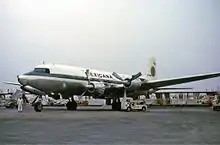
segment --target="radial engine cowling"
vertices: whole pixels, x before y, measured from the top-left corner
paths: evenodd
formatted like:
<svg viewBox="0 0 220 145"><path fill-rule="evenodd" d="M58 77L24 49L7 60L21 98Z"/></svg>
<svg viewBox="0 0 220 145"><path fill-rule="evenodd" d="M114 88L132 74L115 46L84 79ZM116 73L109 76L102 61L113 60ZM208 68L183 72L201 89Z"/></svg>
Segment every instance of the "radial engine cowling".
<svg viewBox="0 0 220 145"><path fill-rule="evenodd" d="M90 82L89 86L90 84L90 86L88 90L88 92L92 93L92 94L100 96L104 94L105 88L105 87L104 83L100 82Z"/></svg>
<svg viewBox="0 0 220 145"><path fill-rule="evenodd" d="M124 85L125 87L125 88L129 89L134 90L140 87L141 87L141 80L139 79L135 79L137 80L134 80L129 83ZM129 79L124 79L127 80Z"/></svg>

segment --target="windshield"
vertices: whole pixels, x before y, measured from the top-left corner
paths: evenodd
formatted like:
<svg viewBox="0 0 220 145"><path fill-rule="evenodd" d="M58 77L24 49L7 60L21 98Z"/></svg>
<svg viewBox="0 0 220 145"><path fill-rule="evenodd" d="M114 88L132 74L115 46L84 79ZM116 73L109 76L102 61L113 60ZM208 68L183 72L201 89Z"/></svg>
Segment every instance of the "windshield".
<svg viewBox="0 0 220 145"><path fill-rule="evenodd" d="M35 72L48 73L50 73L50 70L47 68L35 68L34 71Z"/></svg>

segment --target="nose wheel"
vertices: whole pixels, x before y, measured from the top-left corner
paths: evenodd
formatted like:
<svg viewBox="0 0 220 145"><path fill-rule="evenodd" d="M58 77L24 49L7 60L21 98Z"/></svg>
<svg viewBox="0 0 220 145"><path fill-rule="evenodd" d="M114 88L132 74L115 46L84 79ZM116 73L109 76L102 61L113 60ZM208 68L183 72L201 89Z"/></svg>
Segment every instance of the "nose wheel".
<svg viewBox="0 0 220 145"><path fill-rule="evenodd" d="M34 110L37 112L41 112L43 110L43 106L41 102L36 102L36 104L34 106Z"/></svg>
<svg viewBox="0 0 220 145"><path fill-rule="evenodd" d="M42 100L42 96L38 96L35 100L38 98L38 101L35 103L33 103L34 109L36 112L41 112L43 109Z"/></svg>

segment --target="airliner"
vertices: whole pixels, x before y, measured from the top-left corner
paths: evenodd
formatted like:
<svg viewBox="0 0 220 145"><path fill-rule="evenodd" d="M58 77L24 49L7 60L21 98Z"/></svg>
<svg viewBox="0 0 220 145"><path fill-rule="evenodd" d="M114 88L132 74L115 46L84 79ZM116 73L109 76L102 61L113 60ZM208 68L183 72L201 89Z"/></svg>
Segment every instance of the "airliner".
<svg viewBox="0 0 220 145"><path fill-rule="evenodd" d="M168 86L196 81L218 77L220 76L220 72L194 75L181 77L171 78L158 80L156 77L156 63L154 57L150 63L149 70L147 74L143 74L140 72L134 75L121 74L114 72L101 71L93 69L74 66L65 65L61 64L41 64L37 66L31 71L17 76L18 83L10 82L6 82L4 83L15 85L19 85L22 90L36 95L40 97L44 95L47 95L55 99L59 99L60 94L64 99L70 99L66 105L67 110L77 110L77 104L73 97L74 95L87 96L92 96L95 98L103 98L101 99L111 98L113 99L112 108L114 110L120 110L121 103L119 97L135 97L139 95L146 95L146 92L153 93ZM35 111L39 112L42 110L42 106L41 102L37 102L34 107Z"/></svg>

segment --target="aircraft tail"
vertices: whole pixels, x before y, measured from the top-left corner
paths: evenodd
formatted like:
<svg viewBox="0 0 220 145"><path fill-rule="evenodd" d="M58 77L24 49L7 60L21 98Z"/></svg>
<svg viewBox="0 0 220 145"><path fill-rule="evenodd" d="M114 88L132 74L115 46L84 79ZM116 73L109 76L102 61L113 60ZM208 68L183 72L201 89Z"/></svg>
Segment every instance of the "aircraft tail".
<svg viewBox="0 0 220 145"><path fill-rule="evenodd" d="M157 78L156 65L156 59L153 57L151 57L148 62L148 71L146 75L148 80L155 80Z"/></svg>

